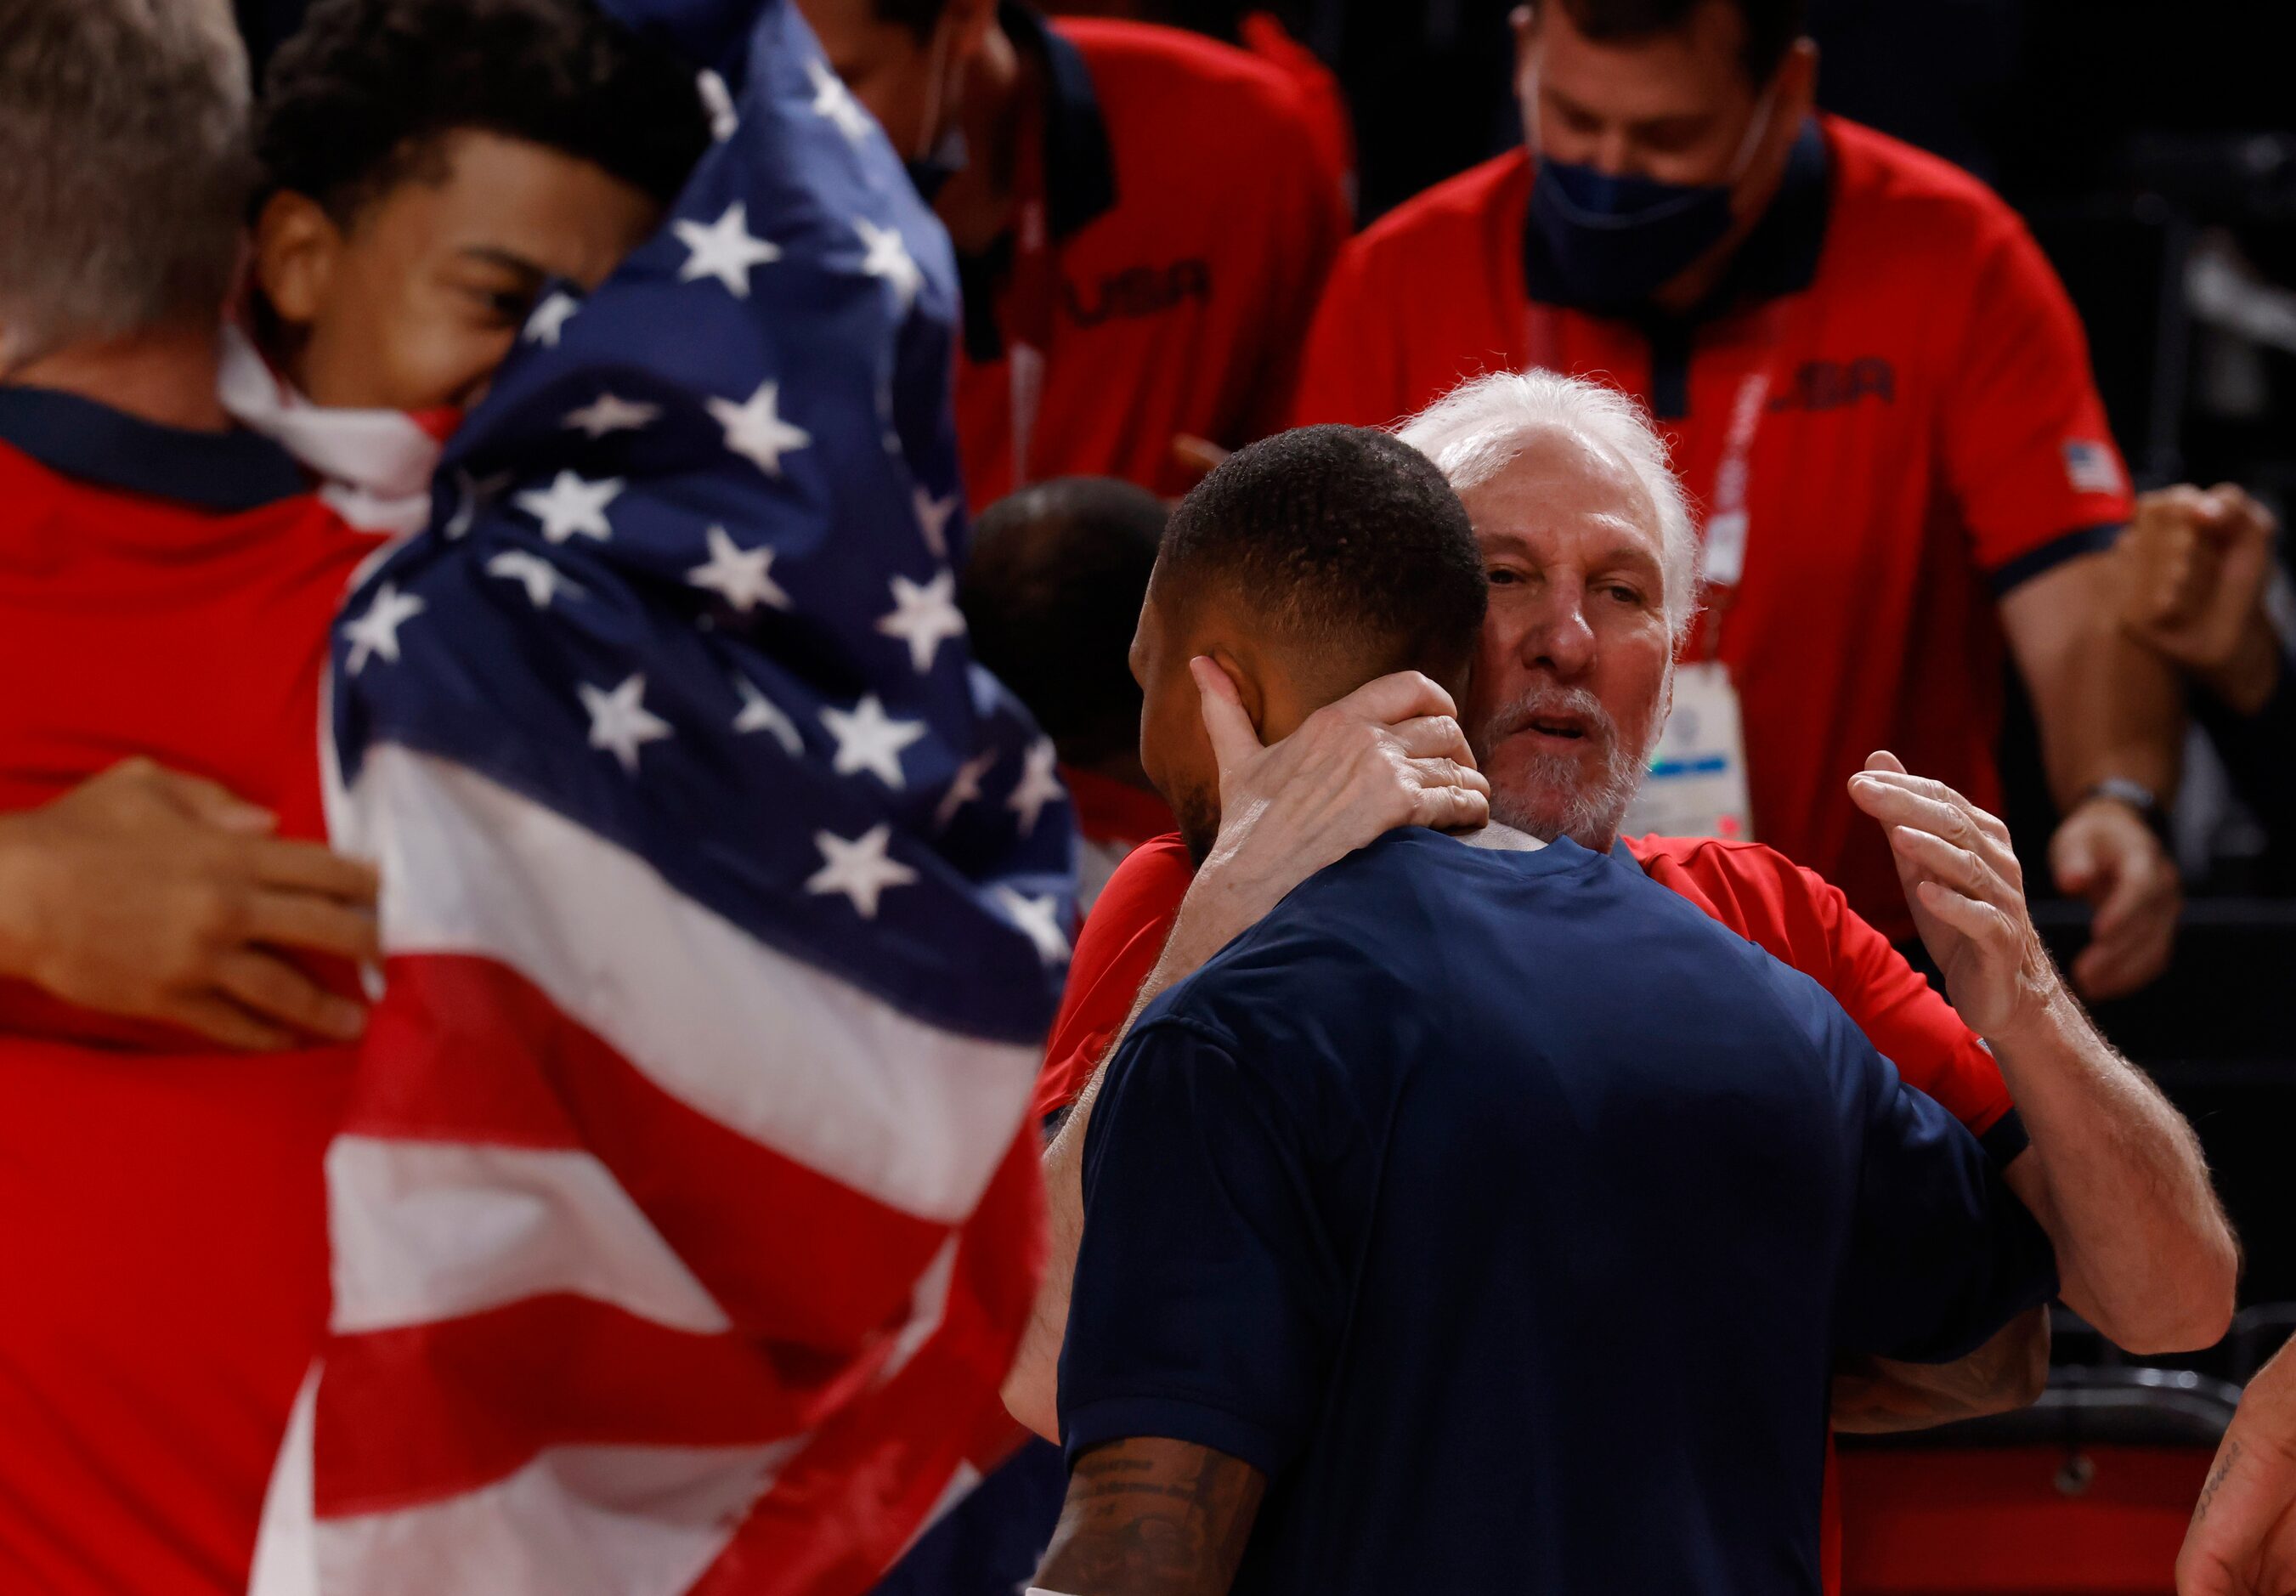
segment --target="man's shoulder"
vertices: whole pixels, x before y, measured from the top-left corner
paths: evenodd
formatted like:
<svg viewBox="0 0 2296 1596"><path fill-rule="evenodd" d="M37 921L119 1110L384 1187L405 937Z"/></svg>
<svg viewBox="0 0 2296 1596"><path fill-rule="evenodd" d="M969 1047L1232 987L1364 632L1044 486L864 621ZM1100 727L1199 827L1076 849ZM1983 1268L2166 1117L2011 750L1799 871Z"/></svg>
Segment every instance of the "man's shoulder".
<svg viewBox="0 0 2296 1596"><path fill-rule="evenodd" d="M1859 123L1828 116L1823 123L1834 168L1832 227L1839 238L1882 245L1900 258L1916 260L1924 273L1941 264L1966 275L1981 259L1985 248L2021 233L2023 226L2013 209L1979 177L1943 159Z"/></svg>
<svg viewBox="0 0 2296 1596"><path fill-rule="evenodd" d="M1347 253L1355 261L1376 270L1406 270L1457 262L1462 250L1473 250L1472 259L1480 260L1481 242L1498 226L1511 226L1522 214L1530 185L1530 159L1526 150L1517 148L1486 160L1438 184L1393 209L1349 243Z"/></svg>
<svg viewBox="0 0 2296 1596"><path fill-rule="evenodd" d="M1111 122L1144 125L1152 120L1164 133L1209 108L1216 108L1224 121L1208 135L1231 141L1240 130L1248 136L1308 128L1308 116L1296 79L1277 65L1246 50L1178 29L1114 20L1064 19L1056 24L1057 31L1075 46L1093 76L1094 88Z"/></svg>
<svg viewBox="0 0 2296 1596"><path fill-rule="evenodd" d="M1780 917L1818 914L1841 897L1838 890L1777 850L1757 842L1650 835L1624 840L1630 853L1653 879L1678 892L1683 884L1693 885L1718 909L1734 903L1742 914L1719 916L1743 932L1742 916L1756 911Z"/></svg>

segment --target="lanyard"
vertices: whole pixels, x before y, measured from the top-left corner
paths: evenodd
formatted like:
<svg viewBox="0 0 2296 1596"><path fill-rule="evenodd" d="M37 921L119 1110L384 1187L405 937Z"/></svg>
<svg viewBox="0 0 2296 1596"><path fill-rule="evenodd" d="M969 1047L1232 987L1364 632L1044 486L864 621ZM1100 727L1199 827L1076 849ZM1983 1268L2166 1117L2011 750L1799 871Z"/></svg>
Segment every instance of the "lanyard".
<svg viewBox="0 0 2296 1596"><path fill-rule="evenodd" d="M1702 548L1698 644L1686 652L1710 662L1718 656L1723 624L1742 577L1751 526L1748 510L1751 454L1773 383L1784 307L1774 300L1762 313L1759 354L1735 390L1710 497L1710 509L1700 531ZM1534 305L1529 320L1533 366L1562 372L1559 316L1551 307Z"/></svg>
<svg viewBox="0 0 2296 1596"><path fill-rule="evenodd" d="M1054 330L1055 302L1059 288L1058 269L1049 230L1045 132L1040 117L1026 113L1021 118L1015 167L1016 214L1014 255L1007 308L1006 353L1008 371L1013 489L1029 485L1035 431L1041 409L1046 364Z"/></svg>

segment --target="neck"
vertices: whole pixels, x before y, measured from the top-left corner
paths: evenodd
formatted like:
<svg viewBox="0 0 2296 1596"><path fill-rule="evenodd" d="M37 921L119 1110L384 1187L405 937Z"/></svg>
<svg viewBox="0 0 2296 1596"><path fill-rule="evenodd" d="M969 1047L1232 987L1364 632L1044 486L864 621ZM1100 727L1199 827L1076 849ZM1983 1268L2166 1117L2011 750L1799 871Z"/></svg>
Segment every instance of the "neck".
<svg viewBox="0 0 2296 1596"><path fill-rule="evenodd" d="M1497 822L1493 822L1473 831L1455 834L1459 841L1471 846L1496 851L1538 851L1546 846L1546 843L1530 835Z"/></svg>
<svg viewBox="0 0 2296 1596"><path fill-rule="evenodd" d="M1042 94L1037 76L1001 26L992 26L965 72L961 123L972 160L943 186L934 206L959 253L977 254L988 249L1012 224L1018 136L1022 114L1042 115Z"/></svg>
<svg viewBox="0 0 2296 1596"><path fill-rule="evenodd" d="M71 346L35 359L8 374L8 383L66 391L156 424L203 432L224 432L232 424L217 395L220 330L214 325L144 331L121 339Z"/></svg>

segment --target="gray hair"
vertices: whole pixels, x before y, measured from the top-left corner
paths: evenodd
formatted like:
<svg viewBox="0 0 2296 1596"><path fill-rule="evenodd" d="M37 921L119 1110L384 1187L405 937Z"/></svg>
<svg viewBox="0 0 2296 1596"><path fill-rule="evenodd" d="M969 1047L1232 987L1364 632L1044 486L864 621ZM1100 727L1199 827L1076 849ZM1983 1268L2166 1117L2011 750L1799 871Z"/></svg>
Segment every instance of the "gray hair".
<svg viewBox="0 0 2296 1596"><path fill-rule="evenodd" d="M1542 370L1496 373L1469 380L1398 427L1398 436L1432 459L1456 491L1464 492L1493 478L1539 433L1562 431L1618 459L1642 485L1655 508L1660 539L1664 613L1677 643L1685 635L1697 610L1700 551L1685 495L1669 463L1666 447L1637 402L1611 386Z"/></svg>
<svg viewBox="0 0 2296 1596"><path fill-rule="evenodd" d="M72 343L120 337L146 327L220 315L236 268L250 179L249 67L227 5L220 0L0 0L0 373Z"/></svg>

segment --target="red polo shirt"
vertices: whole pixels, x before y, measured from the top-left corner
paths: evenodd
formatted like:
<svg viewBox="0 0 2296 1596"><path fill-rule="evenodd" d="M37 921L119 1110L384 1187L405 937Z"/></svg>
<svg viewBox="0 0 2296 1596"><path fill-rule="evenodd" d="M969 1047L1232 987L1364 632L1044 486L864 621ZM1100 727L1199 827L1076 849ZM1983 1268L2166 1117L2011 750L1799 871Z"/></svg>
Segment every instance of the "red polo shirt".
<svg viewBox="0 0 2296 1596"><path fill-rule="evenodd" d="M348 1092L353 1049L327 1046L273 1054L226 1053L164 1028L113 1021L0 983L0 1589L73 1596L234 1596L244 1590L262 1497L294 1393L316 1345L328 1302L321 1156ZM283 835L322 838L317 728L328 625L351 571L375 542L345 531L278 447L250 434L204 435L154 426L63 394L0 387L0 810L36 806L134 753L215 780L279 813Z"/></svg>
<svg viewBox="0 0 2296 1596"><path fill-rule="evenodd" d="M1908 1083L1934 1098L1980 1138L1998 1164L2009 1164L2028 1144L1997 1065L1984 1044L1881 934L1853 912L1840 892L1767 846L1646 835L1619 845L1656 881L1824 986ZM1142 845L1119 865L1078 936L1062 1002L1048 1042L1034 1106L1040 1117L1067 1110L1114 1042L1167 941L1194 871L1185 845L1177 833ZM1829 1449L1822 1528L1822 1565L1828 1591L1840 1589L1840 1514L1835 1465Z"/></svg>
<svg viewBox="0 0 2296 1596"><path fill-rule="evenodd" d="M977 510L1025 482L1072 474L1116 476L1168 497L1185 492L1195 475L1173 457L1174 439L1189 434L1233 448L1282 426L1296 375L1298 353L1319 290L1349 226L1340 172L1321 150L1316 117L1286 72L1241 50L1176 29L1113 21L1065 21L1054 29L1026 9L1007 4L999 17L1019 47L1037 61L1046 89L1043 153L1051 272L1031 284L1026 259L1009 243L962 262L968 318L957 379L957 419L968 496ZM1026 426L1025 462L1015 460L1015 397L1009 341L1048 337L1040 399L1018 402Z"/></svg>
<svg viewBox="0 0 2296 1596"><path fill-rule="evenodd" d="M1857 125L1828 117L1804 129L1780 193L1705 310L1679 319L1593 317L1559 303L1525 217L1534 168L1521 150L1481 165L1402 206L1349 245L1335 271L1305 355L1296 418L1380 425L1415 412L1467 376L1548 361L1570 373L1609 379L1649 400L1698 508L1711 501L1730 411L1750 371L1770 369L1769 400L1751 453L1745 573L1720 627L1719 653L1742 697L1755 835L1842 887L1860 914L1899 939L1913 929L1881 833L1849 802L1844 782L1877 747L1997 810L2002 642L1992 606L2000 595L2062 561L2103 547L2132 509L2075 314L2059 282L2016 215L1962 170Z"/></svg>

